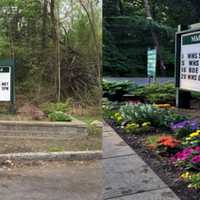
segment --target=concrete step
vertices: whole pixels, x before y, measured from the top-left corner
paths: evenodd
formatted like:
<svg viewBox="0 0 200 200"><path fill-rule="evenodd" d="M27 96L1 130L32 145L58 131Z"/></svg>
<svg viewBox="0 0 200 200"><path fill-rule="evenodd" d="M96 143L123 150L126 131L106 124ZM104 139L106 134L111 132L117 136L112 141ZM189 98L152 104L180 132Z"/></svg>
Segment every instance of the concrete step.
<svg viewBox="0 0 200 200"><path fill-rule="evenodd" d="M76 120L75 120L71 122L59 122L29 121L0 121L0 137L8 136L13 137L11 136L28 137L49 137L64 138L68 139L69 138L79 137L83 136L83 137L88 135L87 126L86 124L80 121Z"/></svg>

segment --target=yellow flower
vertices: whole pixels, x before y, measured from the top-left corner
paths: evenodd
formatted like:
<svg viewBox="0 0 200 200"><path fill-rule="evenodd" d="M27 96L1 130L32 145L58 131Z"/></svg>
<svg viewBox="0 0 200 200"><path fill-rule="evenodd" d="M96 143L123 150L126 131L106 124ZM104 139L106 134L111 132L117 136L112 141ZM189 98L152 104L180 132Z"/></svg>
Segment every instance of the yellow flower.
<svg viewBox="0 0 200 200"><path fill-rule="evenodd" d="M181 177L181 178L186 179L190 178L190 173L188 172L186 172L182 174Z"/></svg>
<svg viewBox="0 0 200 200"><path fill-rule="evenodd" d="M120 116L120 113L115 113L114 116L116 118Z"/></svg>
<svg viewBox="0 0 200 200"><path fill-rule="evenodd" d="M123 116L118 112L114 114L114 118L117 122L121 122L123 120Z"/></svg>
<svg viewBox="0 0 200 200"><path fill-rule="evenodd" d="M199 132L194 132L190 134L189 137L191 138L199 136Z"/></svg>
<svg viewBox="0 0 200 200"><path fill-rule="evenodd" d="M129 123L126 125L126 129L130 129L139 128L139 124L133 123Z"/></svg>
<svg viewBox="0 0 200 200"><path fill-rule="evenodd" d="M142 122L142 127L146 127L151 125L151 123L149 122L144 122L143 124Z"/></svg>
<svg viewBox="0 0 200 200"><path fill-rule="evenodd" d="M122 120L123 119L122 116L118 116L117 119L118 122Z"/></svg>
<svg viewBox="0 0 200 200"><path fill-rule="evenodd" d="M138 128L141 126L138 124L135 125L137 129Z"/></svg>

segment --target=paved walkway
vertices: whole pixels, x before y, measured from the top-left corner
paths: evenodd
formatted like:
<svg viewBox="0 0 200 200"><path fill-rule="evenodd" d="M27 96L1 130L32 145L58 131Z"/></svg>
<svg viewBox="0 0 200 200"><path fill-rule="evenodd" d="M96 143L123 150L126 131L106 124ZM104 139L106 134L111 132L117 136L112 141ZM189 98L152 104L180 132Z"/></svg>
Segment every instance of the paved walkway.
<svg viewBox="0 0 200 200"><path fill-rule="evenodd" d="M174 193L150 168L113 130L109 126L105 125L104 129L103 140L103 149L104 153L103 157L104 177L104 200L111 200L109 199L118 200L180 200Z"/></svg>
<svg viewBox="0 0 200 200"><path fill-rule="evenodd" d="M46 162L41 165L27 166L21 166L8 170L0 167L0 200L102 200L102 166L101 161L90 161L88 162Z"/></svg>

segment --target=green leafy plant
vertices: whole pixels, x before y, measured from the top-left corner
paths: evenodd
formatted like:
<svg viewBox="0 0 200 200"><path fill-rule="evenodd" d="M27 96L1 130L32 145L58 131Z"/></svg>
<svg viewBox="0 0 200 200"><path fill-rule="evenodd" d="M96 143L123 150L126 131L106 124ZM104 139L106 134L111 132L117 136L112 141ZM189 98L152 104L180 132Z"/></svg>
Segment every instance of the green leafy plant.
<svg viewBox="0 0 200 200"><path fill-rule="evenodd" d="M100 127L98 127L94 125L89 124L91 125L88 125L87 130L88 128L88 132L90 136L94 136L97 135L95 136L100 135L102 134L102 128Z"/></svg>
<svg viewBox="0 0 200 200"><path fill-rule="evenodd" d="M142 122L148 121L152 124L153 121L157 121L158 117L157 118L158 108L152 105L148 104L125 104L127 105L121 106L120 111L121 114L125 120L140 124L144 123Z"/></svg>
<svg viewBox="0 0 200 200"><path fill-rule="evenodd" d="M120 81L122 82L116 81L111 81L103 80L102 83L103 91L111 93L116 93L118 91L124 91L122 92L127 93L132 90L132 89L136 87L136 85L135 85L130 81Z"/></svg>
<svg viewBox="0 0 200 200"><path fill-rule="evenodd" d="M69 115L68 115L61 111L55 111L53 112L48 115L48 118L52 121L69 121L67 122L72 121L72 117Z"/></svg>
<svg viewBox="0 0 200 200"><path fill-rule="evenodd" d="M147 137L146 136L145 142L146 146L151 149L154 150L157 148L158 144L158 142L160 138L162 135L151 135Z"/></svg>
<svg viewBox="0 0 200 200"><path fill-rule="evenodd" d="M129 93L137 88L137 85L132 83L131 81L111 81L103 80L102 84L103 92L103 96L107 98L112 101L121 101L124 95Z"/></svg>
<svg viewBox="0 0 200 200"><path fill-rule="evenodd" d="M153 127L162 127L169 128L171 122L177 121L185 119L185 116L182 116L177 114L170 110L162 109L161 109L154 105L150 104L143 104L139 103L141 104L128 104L121 106L120 111L119 111L125 121L128 121L136 123L141 124L145 122L150 122Z"/></svg>
<svg viewBox="0 0 200 200"><path fill-rule="evenodd" d="M119 110L121 104L120 104L116 102L112 102L107 99L108 98L103 98L102 105L102 109L104 118L108 118L106 119L112 118L117 111L118 110Z"/></svg>
<svg viewBox="0 0 200 200"><path fill-rule="evenodd" d="M153 84L148 85L136 88L136 89L132 91L132 95L133 94L137 96L141 96L145 98L151 103L165 103L174 104L175 102L175 87L173 83L167 83L161 84L157 83L153 83Z"/></svg>
<svg viewBox="0 0 200 200"><path fill-rule="evenodd" d="M42 106L43 110L46 114L48 114L52 113L56 111L64 112L65 113L70 111L71 107L71 103L69 100L67 101L63 103L64 102L52 103L47 103Z"/></svg>
<svg viewBox="0 0 200 200"><path fill-rule="evenodd" d="M183 179L189 183L188 188L200 189L200 173L194 173L186 172L182 174L181 177Z"/></svg>

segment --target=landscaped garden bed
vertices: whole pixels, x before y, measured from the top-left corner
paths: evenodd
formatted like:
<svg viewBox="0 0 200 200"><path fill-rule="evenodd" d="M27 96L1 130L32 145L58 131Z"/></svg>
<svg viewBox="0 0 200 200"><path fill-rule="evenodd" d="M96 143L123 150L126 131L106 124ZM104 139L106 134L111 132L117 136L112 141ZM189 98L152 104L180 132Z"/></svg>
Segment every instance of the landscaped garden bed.
<svg viewBox="0 0 200 200"><path fill-rule="evenodd" d="M182 200L197 200L199 199L200 191L196 189L194 189L188 188L188 183L181 179L180 176L182 174L180 170L171 163L167 157L163 157L159 155L155 151L150 149L146 144L146 140L149 135L145 133L137 134L136 135L130 134L125 133L123 129L119 128L116 127L112 120L107 120L107 121L117 132L124 140L125 142L131 146L154 171ZM154 131L154 135L159 134L158 131L156 134Z"/></svg>
<svg viewBox="0 0 200 200"><path fill-rule="evenodd" d="M144 94L147 100L146 104L141 103L111 102L104 99L103 111L104 109L104 117L106 120L117 132L152 168L174 191L182 200L198 200L200 195L200 131L198 121L184 113L180 113L174 108L172 94L171 95L170 100L167 96L168 91L165 89L166 97L160 103L159 98L148 97L148 93ZM141 89L140 93L144 93L148 88L156 88L150 85Z"/></svg>

